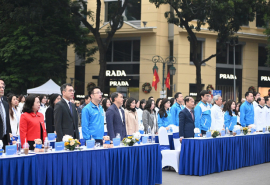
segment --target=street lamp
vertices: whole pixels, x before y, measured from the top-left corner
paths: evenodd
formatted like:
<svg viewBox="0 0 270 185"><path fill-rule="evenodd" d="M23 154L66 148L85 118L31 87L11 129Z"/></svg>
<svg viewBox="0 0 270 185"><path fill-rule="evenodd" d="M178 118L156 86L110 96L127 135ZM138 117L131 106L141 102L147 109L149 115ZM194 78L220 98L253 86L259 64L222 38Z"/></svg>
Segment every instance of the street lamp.
<svg viewBox="0 0 270 185"><path fill-rule="evenodd" d="M165 76L164 77L165 73L165 64L167 64L172 65L169 70L170 70L170 75L175 75L176 69L173 65L174 64L176 64L176 58L172 56L167 57L165 60L160 56L159 55L155 55L152 59L152 62L155 64L153 68L153 74L155 70L158 72L158 66L157 68L156 63L161 63L163 64L163 68L162 85L162 91L164 92Z"/></svg>
<svg viewBox="0 0 270 185"><path fill-rule="evenodd" d="M233 38L235 39L231 39L230 44L232 47L233 45L233 63L234 69L233 67L234 71L234 80L233 78L234 82L234 101L236 101L236 76L235 61L235 46L238 45L238 38Z"/></svg>

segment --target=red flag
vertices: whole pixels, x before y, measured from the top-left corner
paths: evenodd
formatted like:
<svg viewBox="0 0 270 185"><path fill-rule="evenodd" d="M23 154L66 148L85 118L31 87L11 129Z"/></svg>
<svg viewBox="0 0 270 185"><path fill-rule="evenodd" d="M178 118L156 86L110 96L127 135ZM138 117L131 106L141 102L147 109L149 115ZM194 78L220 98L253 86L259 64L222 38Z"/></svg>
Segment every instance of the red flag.
<svg viewBox="0 0 270 185"><path fill-rule="evenodd" d="M157 84L159 81L159 77L157 72L155 69L152 83L152 87L156 88L154 89L157 90Z"/></svg>
<svg viewBox="0 0 270 185"><path fill-rule="evenodd" d="M170 71L168 71L166 80L165 84L168 89L170 90Z"/></svg>

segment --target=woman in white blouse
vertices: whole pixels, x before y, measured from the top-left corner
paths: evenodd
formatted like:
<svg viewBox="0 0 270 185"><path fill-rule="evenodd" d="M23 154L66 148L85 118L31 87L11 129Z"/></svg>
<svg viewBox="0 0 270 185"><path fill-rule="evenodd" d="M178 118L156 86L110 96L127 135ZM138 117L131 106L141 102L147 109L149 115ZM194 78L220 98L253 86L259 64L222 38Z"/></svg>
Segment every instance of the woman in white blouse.
<svg viewBox="0 0 270 185"><path fill-rule="evenodd" d="M18 107L18 101L16 96L14 95L10 95L8 99L9 107L9 114L11 130L10 139L11 140L10 144L15 143L15 141L17 141L19 134L19 125L21 113L19 108Z"/></svg>
<svg viewBox="0 0 270 185"><path fill-rule="evenodd" d="M24 95L20 95L19 98L19 103L17 108L19 109L20 113L22 112L25 101L25 99Z"/></svg>

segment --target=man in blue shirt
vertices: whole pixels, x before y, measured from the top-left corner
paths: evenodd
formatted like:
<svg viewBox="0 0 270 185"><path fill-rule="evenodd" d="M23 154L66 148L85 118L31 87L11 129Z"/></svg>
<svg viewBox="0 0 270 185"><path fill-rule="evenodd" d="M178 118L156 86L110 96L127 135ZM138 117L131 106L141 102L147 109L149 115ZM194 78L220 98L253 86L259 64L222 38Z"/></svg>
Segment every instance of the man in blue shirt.
<svg viewBox="0 0 270 185"><path fill-rule="evenodd" d="M174 97L176 101L172 106L170 110L170 111L172 118L172 123L177 126L179 126L179 115L180 111L182 111L185 107L181 104L183 104L183 96L181 92L177 92Z"/></svg>
<svg viewBox="0 0 270 185"><path fill-rule="evenodd" d="M99 87L94 87L89 91L89 95L91 96L92 101L83 108L81 117L82 121L82 131L83 137L85 140L89 140L91 136L95 139L96 143L100 143L100 145L103 145L104 127L104 112L102 107L100 104L100 102L102 98L103 93L101 91Z"/></svg>
<svg viewBox="0 0 270 185"><path fill-rule="evenodd" d="M246 101L241 105L240 110L240 122L243 127L245 127L251 124L254 124L254 108L252 103L253 99L253 93L251 92L247 92L245 93Z"/></svg>
<svg viewBox="0 0 270 185"><path fill-rule="evenodd" d="M201 101L198 103L194 110L195 118L195 128L199 128L201 130L201 134L206 134L206 132L211 126L211 108L208 102L211 95L210 95L208 91L204 90L200 92Z"/></svg>

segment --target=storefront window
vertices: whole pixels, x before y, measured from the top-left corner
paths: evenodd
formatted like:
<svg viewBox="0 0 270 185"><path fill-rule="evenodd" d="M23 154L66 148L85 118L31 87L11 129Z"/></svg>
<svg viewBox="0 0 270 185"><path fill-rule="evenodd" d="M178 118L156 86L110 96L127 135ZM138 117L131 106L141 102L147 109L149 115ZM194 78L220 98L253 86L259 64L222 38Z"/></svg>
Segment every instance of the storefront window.
<svg viewBox="0 0 270 185"><path fill-rule="evenodd" d="M233 46L229 45L231 44L226 44L226 47L223 48L221 54L217 56L216 61L216 63L223 64L232 64L234 63L234 59ZM240 44L235 46L235 64L237 65L241 65L242 63L242 45ZM219 43L217 43L217 53L221 52L220 51Z"/></svg>
<svg viewBox="0 0 270 185"><path fill-rule="evenodd" d="M202 59L202 47L203 41L198 41L197 53L197 57L198 61L201 61ZM191 44L190 45L190 62L193 62L193 52Z"/></svg>
<svg viewBox="0 0 270 185"><path fill-rule="evenodd" d="M258 65L262 67L266 67L267 57L267 51L266 47L262 46L259 46L258 49Z"/></svg>
<svg viewBox="0 0 270 185"><path fill-rule="evenodd" d="M129 1L125 10L123 13L124 21L130 21L137 20L141 20L141 0L129 0ZM107 22L109 21L111 16L115 11L118 7L118 1L107 1L105 0L105 22ZM122 2L121 3L122 5Z"/></svg>
<svg viewBox="0 0 270 185"><path fill-rule="evenodd" d="M118 41L112 41L109 46L106 55L106 61L109 62L139 62L140 60L140 40L120 40Z"/></svg>
<svg viewBox="0 0 270 185"><path fill-rule="evenodd" d="M256 27L263 27L265 24L264 20L264 16L261 12L257 12L256 15Z"/></svg>

